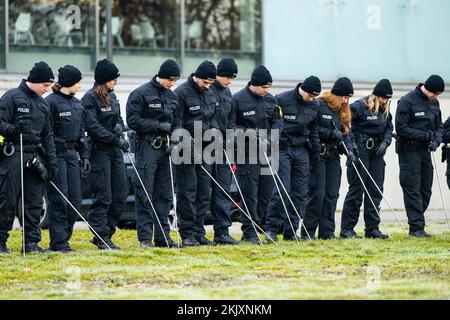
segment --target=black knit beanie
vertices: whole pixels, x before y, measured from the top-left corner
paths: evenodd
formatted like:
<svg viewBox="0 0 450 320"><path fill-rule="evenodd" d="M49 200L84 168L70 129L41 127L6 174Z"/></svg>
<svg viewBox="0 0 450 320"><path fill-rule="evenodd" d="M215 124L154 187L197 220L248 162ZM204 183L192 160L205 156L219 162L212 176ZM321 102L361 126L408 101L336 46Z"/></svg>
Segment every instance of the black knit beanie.
<svg viewBox="0 0 450 320"><path fill-rule="evenodd" d="M79 69L75 67L70 65L66 65L58 70L59 74L58 75L58 84L62 86L63 87L71 87L82 80L82 75Z"/></svg>
<svg viewBox="0 0 450 320"><path fill-rule="evenodd" d="M385 98L392 98L393 94L393 90L390 81L387 79L383 79L378 82L373 91L373 94L378 97Z"/></svg>
<svg viewBox="0 0 450 320"><path fill-rule="evenodd" d="M34 67L30 70L29 75L27 79L28 82L35 83L41 83L54 82L54 75L51 69L48 64L42 61L35 63Z"/></svg>
<svg viewBox="0 0 450 320"><path fill-rule="evenodd" d="M103 60L98 61L94 72L94 78L96 83L101 85L106 83L119 77L120 76L119 69L115 66L116 65L107 59L103 59Z"/></svg>
<svg viewBox="0 0 450 320"><path fill-rule="evenodd" d="M160 67L160 69L158 73L158 77L162 79L178 80L179 79L181 74L179 66L174 60L170 59L167 59Z"/></svg>
<svg viewBox="0 0 450 320"><path fill-rule="evenodd" d="M216 80L217 70L215 66L212 62L205 60L198 67L194 74L194 76L200 79L211 81L215 81Z"/></svg>
<svg viewBox="0 0 450 320"><path fill-rule="evenodd" d="M238 68L236 62L231 58L224 58L218 63L217 70L217 75L221 77L236 78L238 73Z"/></svg>
<svg viewBox="0 0 450 320"><path fill-rule="evenodd" d="M425 89L426 89L431 92L437 94L439 94L445 91L445 84L443 78L438 75L433 75L429 77L425 83Z"/></svg>
<svg viewBox="0 0 450 320"><path fill-rule="evenodd" d="M353 86L351 82L348 78L344 77L341 77L335 82L331 91L333 95L345 97L346 96L352 97L354 93Z"/></svg>
<svg viewBox="0 0 450 320"><path fill-rule="evenodd" d="M315 76L311 76L307 78L306 78L301 86L301 89L306 92L308 93L316 96L320 94L321 90L321 82L319 78Z"/></svg>
<svg viewBox="0 0 450 320"><path fill-rule="evenodd" d="M251 85L256 86L272 85L273 81L272 77L269 71L266 67L262 66L258 66L253 72L251 78Z"/></svg>

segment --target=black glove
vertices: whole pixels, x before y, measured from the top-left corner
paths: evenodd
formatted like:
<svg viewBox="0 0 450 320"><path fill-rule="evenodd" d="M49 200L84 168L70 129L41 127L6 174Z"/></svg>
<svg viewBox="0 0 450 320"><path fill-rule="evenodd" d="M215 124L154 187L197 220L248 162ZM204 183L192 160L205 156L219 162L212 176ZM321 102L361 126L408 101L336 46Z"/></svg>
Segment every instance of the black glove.
<svg viewBox="0 0 450 320"><path fill-rule="evenodd" d="M122 125L118 124L117 123L113 130L115 136L121 136L123 132L123 128Z"/></svg>
<svg viewBox="0 0 450 320"><path fill-rule="evenodd" d="M87 174L91 171L91 166L90 162L88 158L84 158L80 161L82 162L82 168L84 173Z"/></svg>
<svg viewBox="0 0 450 320"><path fill-rule="evenodd" d="M172 127L170 123L168 122L162 122L164 123L159 123L158 126L159 130L164 133L170 133L171 127Z"/></svg>
<svg viewBox="0 0 450 320"><path fill-rule="evenodd" d="M166 147L165 154L169 156L175 148L177 148L178 143L177 145L177 143L170 142L169 146Z"/></svg>
<svg viewBox="0 0 450 320"><path fill-rule="evenodd" d="M429 147L429 151L431 152L435 152L438 148L440 144L436 141L435 141L431 143Z"/></svg>
<svg viewBox="0 0 450 320"><path fill-rule="evenodd" d="M347 155L347 159L352 162L355 162L357 158L353 151L349 150L349 151Z"/></svg>
<svg viewBox="0 0 450 320"><path fill-rule="evenodd" d="M386 153L386 151L388 147L388 143L384 141L382 141L379 145L377 149L375 154L377 155L375 156L381 157L379 156L384 156Z"/></svg>
<svg viewBox="0 0 450 320"><path fill-rule="evenodd" d="M57 176L58 172L58 168L54 166L49 166L47 169L47 173L48 181L52 181L56 182L54 180Z"/></svg>
<svg viewBox="0 0 450 320"><path fill-rule="evenodd" d="M358 147L354 145L352 149L352 151L356 158L359 158L360 157L359 152L359 151Z"/></svg>
<svg viewBox="0 0 450 320"><path fill-rule="evenodd" d="M129 147L130 147L128 142L122 138L120 138L118 142L118 145L120 149L124 152L129 152Z"/></svg>
<svg viewBox="0 0 450 320"><path fill-rule="evenodd" d="M425 132L425 141L430 142L432 142L434 139L434 135L433 131L428 130L428 131Z"/></svg>
<svg viewBox="0 0 450 320"><path fill-rule="evenodd" d="M335 138L339 140L343 140L343 133L340 131L336 129L333 132L332 136L334 137L332 138Z"/></svg>

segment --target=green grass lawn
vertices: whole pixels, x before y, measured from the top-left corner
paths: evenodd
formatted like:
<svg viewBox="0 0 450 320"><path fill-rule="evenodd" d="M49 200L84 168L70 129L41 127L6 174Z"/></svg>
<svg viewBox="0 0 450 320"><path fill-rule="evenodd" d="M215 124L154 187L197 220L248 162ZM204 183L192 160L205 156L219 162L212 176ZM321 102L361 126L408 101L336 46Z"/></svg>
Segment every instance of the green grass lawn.
<svg viewBox="0 0 450 320"><path fill-rule="evenodd" d="M115 242L124 250L120 252L99 252L89 241L91 234L84 230L76 231L71 243L77 254L64 254L28 255L25 259L20 255L21 241L20 230L13 231L8 243L12 254L0 257L0 299L255 299L450 299L450 233L444 222L433 222L427 227L428 231L437 235L431 239L411 239L393 224L387 226L393 233L390 240L339 240L302 243L288 243L280 241L278 245L256 246L252 245L207 247L183 249L139 249L135 231L118 231ZM43 232L42 247L48 246L48 232Z"/></svg>

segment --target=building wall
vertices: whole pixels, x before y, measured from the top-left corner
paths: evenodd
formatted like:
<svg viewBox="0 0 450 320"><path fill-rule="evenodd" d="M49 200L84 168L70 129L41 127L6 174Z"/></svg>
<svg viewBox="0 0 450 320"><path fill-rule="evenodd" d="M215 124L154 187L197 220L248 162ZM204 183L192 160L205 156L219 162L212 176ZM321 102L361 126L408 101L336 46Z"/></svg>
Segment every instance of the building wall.
<svg viewBox="0 0 450 320"><path fill-rule="evenodd" d="M445 80L450 81L450 63L448 53L450 49L449 35L450 31L450 21L447 16L450 11L450 1L446 0L283 0L281 5L277 0L263 0L263 52L265 64L273 70L274 77L278 79L302 79L311 74L315 74L322 79L332 80L345 75L356 81L373 81L385 77L398 82L413 82L425 79L429 74L436 73L441 74Z"/></svg>

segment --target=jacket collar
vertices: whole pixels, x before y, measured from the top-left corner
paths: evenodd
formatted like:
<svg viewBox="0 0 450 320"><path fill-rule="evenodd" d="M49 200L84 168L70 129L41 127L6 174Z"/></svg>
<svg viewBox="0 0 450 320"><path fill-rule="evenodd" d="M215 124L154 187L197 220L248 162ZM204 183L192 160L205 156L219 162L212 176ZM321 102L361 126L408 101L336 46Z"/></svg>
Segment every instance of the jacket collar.
<svg viewBox="0 0 450 320"><path fill-rule="evenodd" d="M20 91L21 90L29 96L33 98L41 97L39 95L32 90L27 86L26 81L27 80L23 79L19 86Z"/></svg>

